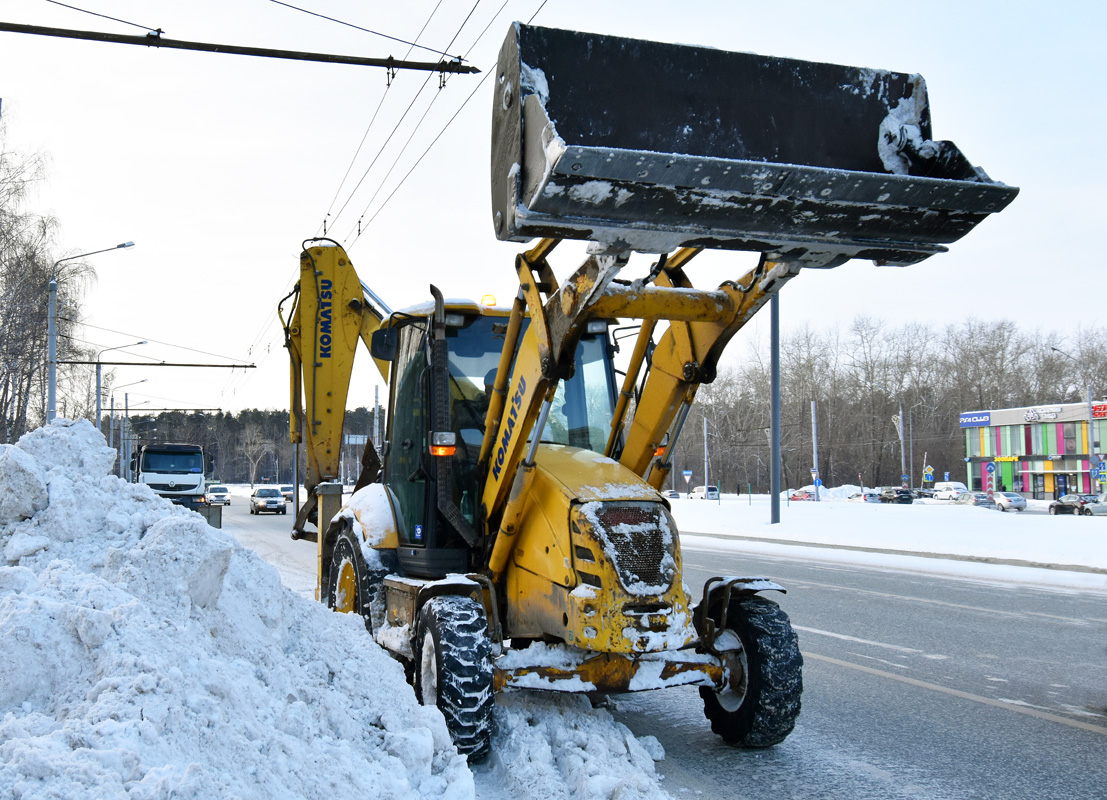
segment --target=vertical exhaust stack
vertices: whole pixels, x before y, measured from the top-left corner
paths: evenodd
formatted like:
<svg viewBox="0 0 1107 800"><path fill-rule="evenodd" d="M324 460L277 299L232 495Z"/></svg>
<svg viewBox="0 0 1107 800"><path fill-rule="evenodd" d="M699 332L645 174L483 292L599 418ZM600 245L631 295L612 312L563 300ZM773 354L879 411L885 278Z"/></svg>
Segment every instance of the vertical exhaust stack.
<svg viewBox="0 0 1107 800"><path fill-rule="evenodd" d="M494 229L499 240L526 241L537 236L588 240L609 251L669 252L680 246L761 251L778 261L797 261L807 266L836 266L851 258L870 259L880 264L909 265L938 253L1013 200L1019 190L991 180L950 142L933 140L926 88L922 76L536 27L514 23L499 54L493 109L491 172Z"/></svg>

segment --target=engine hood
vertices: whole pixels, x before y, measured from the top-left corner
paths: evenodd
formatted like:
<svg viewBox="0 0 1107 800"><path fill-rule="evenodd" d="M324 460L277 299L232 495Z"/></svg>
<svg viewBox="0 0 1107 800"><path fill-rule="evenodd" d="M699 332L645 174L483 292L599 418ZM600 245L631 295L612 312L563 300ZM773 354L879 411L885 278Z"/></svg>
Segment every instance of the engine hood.
<svg viewBox="0 0 1107 800"><path fill-rule="evenodd" d="M535 458L536 466L570 498L583 503L610 500L632 500L655 501L661 500L660 494L634 473L614 460L593 451L562 445L544 444L538 448Z"/></svg>

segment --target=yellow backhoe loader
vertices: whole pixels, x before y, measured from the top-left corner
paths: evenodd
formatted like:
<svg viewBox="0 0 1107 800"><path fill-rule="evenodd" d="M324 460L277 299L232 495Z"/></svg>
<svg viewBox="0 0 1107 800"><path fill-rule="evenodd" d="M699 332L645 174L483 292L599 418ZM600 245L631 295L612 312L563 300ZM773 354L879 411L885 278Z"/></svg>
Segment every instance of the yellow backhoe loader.
<svg viewBox="0 0 1107 800"><path fill-rule="evenodd" d="M500 240L537 242L514 260L520 288L510 309L444 299L434 285L424 306L393 312L361 281L341 246L324 238L305 242L292 308L281 314L292 364L292 441L305 444L309 500L297 512L293 536L316 542L319 599L337 610L362 614L373 637L405 663L421 701L441 708L458 749L477 759L489 750L494 692L529 688L602 693L697 685L713 730L736 746L769 747L790 734L800 709L802 659L787 615L760 592L784 589L760 576L718 576L694 593L683 581L678 531L661 488L673 465L669 459L699 385L712 380L730 338L801 268L831 268L853 258L906 266L939 252L1018 194L971 165L952 143L933 140L925 84L920 76L617 38L513 24L505 41L494 78L491 193L494 230ZM379 456L370 447L354 494L345 500L336 481L347 391L358 341L366 344L389 388L387 435ZM694 289L687 265L704 248L760 251L757 267L715 289ZM590 241L588 259L562 282L548 260L563 238ZM624 377L617 381L610 327L631 318L641 325ZM638 277L628 278L631 253L649 254Z"/></svg>

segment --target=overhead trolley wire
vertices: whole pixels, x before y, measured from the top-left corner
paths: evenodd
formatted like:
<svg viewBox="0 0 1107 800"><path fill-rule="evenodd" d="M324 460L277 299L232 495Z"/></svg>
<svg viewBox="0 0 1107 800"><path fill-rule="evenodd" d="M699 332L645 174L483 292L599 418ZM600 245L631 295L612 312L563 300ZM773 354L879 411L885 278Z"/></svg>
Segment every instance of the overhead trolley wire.
<svg viewBox="0 0 1107 800"><path fill-rule="evenodd" d="M327 235L326 222L330 217L335 205L363 147L392 86L392 81L389 81L373 114L358 146L328 207L326 215L317 230L317 235ZM443 0L439 0L427 18L416 37L416 42L421 37L440 7ZM380 152L367 169L371 170L380 154ZM405 55L405 60L410 55L411 47Z"/></svg>
<svg viewBox="0 0 1107 800"><path fill-rule="evenodd" d="M153 28L113 17L84 9L54 0L46 0L46 2L72 10L91 15L100 18L139 28L151 32L160 32L160 29Z"/></svg>
<svg viewBox="0 0 1107 800"><path fill-rule="evenodd" d="M402 44L408 45L412 48L419 48L449 58L462 62L466 59L457 56L451 56L446 52L405 40L331 17L286 3L281 0L270 0L270 2L313 16L387 39ZM433 18L434 10L431 15Z"/></svg>
<svg viewBox="0 0 1107 800"><path fill-rule="evenodd" d="M388 145L399 130L408 115L426 88L430 80L430 73L413 96L411 101L383 143L367 168L366 168L358 182L351 190L349 195L339 210L334 216L332 220L332 225L335 223L352 200L358 190L367 178L379 159L383 154ZM476 1L464 20L458 30L451 39L449 45L453 44L481 1L477 0ZM411 134L408 141L403 147L400 152L401 156L422 121L422 119L416 125ZM379 193L383 187L392 168L381 181L380 186L373 195L374 199ZM441 6L441 0L435 8L431 15L431 19ZM430 21L429 17L427 22L424 26L423 30L425 30ZM430 103L432 106L438 95ZM372 203L372 198L366 208Z"/></svg>
<svg viewBox="0 0 1107 800"><path fill-rule="evenodd" d="M478 92L485 81L494 71L486 71L474 89L458 108L392 191L364 225L360 226L356 233L350 231L353 238L350 242L351 247L359 239L361 235L384 209L410 176L439 140L469 102ZM475 41L469 51L474 47L487 32L495 20L507 5L507 0L503 4L492 17ZM538 15L548 0L543 0L540 6L530 17L528 24ZM368 212L368 208L372 202L372 198L363 213L362 218Z"/></svg>

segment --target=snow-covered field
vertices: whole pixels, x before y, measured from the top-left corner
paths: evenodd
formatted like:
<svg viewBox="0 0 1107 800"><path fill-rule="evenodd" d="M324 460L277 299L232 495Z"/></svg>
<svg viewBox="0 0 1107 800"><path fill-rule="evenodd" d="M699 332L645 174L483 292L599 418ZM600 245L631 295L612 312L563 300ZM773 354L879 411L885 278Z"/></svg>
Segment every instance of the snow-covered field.
<svg viewBox="0 0 1107 800"><path fill-rule="evenodd" d="M280 574L225 531L212 530L197 516L108 475L114 455L89 423L58 420L0 451L0 798L328 798L349 794L378 798L664 798L653 763L665 755L653 737L640 738L582 697L517 692L498 697L493 757L472 769L454 751L439 712L418 705L399 665L372 642L357 619L332 613L283 585ZM887 566L902 558L941 571L1107 589L1107 519L1053 518L1033 511L1018 515L936 504L885 506L837 502L784 504L781 525L769 526L767 498L724 497L722 502L673 500L685 548L809 551L817 558L877 559ZM1085 571L1029 568L1024 563L1076 566ZM960 561L898 554L959 555Z"/></svg>

